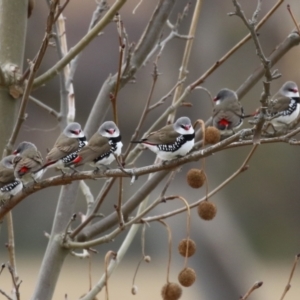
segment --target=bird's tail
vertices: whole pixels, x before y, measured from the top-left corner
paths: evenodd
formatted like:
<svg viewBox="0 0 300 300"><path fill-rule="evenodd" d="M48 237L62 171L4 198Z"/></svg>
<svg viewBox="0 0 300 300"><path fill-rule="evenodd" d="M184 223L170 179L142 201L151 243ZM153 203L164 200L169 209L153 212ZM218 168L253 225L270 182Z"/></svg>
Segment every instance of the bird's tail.
<svg viewBox="0 0 300 300"><path fill-rule="evenodd" d="M51 165L55 164L57 162L55 161L50 161L46 163L41 167L35 171L34 170L34 174L35 174L44 169L50 166Z"/></svg>

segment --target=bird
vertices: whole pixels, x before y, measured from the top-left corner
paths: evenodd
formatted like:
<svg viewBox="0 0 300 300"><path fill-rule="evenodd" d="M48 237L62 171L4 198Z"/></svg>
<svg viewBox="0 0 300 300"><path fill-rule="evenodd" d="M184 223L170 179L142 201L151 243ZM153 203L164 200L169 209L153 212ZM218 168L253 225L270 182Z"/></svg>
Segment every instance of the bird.
<svg viewBox="0 0 300 300"><path fill-rule="evenodd" d="M5 157L0 161L0 188L13 181L14 181L15 178L14 173L13 160L15 156L14 155L10 155Z"/></svg>
<svg viewBox="0 0 300 300"><path fill-rule="evenodd" d="M212 118L213 126L220 130L221 132L230 131L234 132L234 130L238 128L243 124L243 120L245 116L243 108L240 102L239 102L237 94L232 90L224 88L218 92L216 96L213 100L215 101L215 105L213 109L213 113Z"/></svg>
<svg viewBox="0 0 300 300"><path fill-rule="evenodd" d="M195 132L190 119L187 117L179 117L174 124L167 125L158 130L154 132L149 133L146 137L140 140L136 141L131 141L131 143L138 143L143 145L149 149L153 152L157 154L158 157L164 161L171 160L185 155L193 148L194 144Z"/></svg>
<svg viewBox="0 0 300 300"><path fill-rule="evenodd" d="M41 169L43 161L41 154L37 149L37 148L34 144L30 142L24 141L19 144L17 148L13 153L15 156L13 160L14 170L14 174L16 178L22 180L23 186L32 180L36 182L36 180L40 178L43 174L44 170Z"/></svg>
<svg viewBox="0 0 300 300"><path fill-rule="evenodd" d="M299 95L299 91L296 83L292 81L286 81L282 86L276 94L269 100L268 105L268 111L271 117L274 117L270 120L269 124L271 124L275 130L275 131L290 124L298 117L300 109L300 105L299 104L300 100Z"/></svg>
<svg viewBox="0 0 300 300"><path fill-rule="evenodd" d="M55 143L53 147L48 153L46 157L46 162L41 169L55 167L61 170L65 168L65 164L70 162L77 157L78 151L87 145L87 140L83 131L80 124L76 122L71 122L73 123L68 124L61 134L60 134Z"/></svg>
<svg viewBox="0 0 300 300"><path fill-rule="evenodd" d="M95 171L96 173L101 165L107 167L111 162L115 160L115 155L118 156L121 154L122 145L120 131L116 124L112 121L106 121L100 126L98 130L88 141L88 145L83 148L77 153L77 157L73 160L66 164L66 166L77 167L85 164L89 164L93 167L95 167Z"/></svg>
<svg viewBox="0 0 300 300"><path fill-rule="evenodd" d="M20 180L15 178L14 174L13 163L14 155L10 155L3 158L0 163L0 206L4 205L5 202L22 190L22 185Z"/></svg>

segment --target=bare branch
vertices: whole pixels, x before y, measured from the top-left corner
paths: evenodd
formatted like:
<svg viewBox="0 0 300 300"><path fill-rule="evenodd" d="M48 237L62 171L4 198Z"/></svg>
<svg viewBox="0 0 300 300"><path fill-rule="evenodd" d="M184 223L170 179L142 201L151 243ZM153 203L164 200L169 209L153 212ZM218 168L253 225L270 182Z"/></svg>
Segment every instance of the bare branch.
<svg viewBox="0 0 300 300"><path fill-rule="evenodd" d="M299 254L295 256L295 258L292 268L288 281L288 282L280 299L281 300L283 300L285 296L289 290L291 286L291 281L293 277L295 270L300 258L300 254Z"/></svg>
<svg viewBox="0 0 300 300"><path fill-rule="evenodd" d="M247 292L244 296L240 297L241 300L245 300L249 298L248 297L252 294L252 292L259 288L264 284L262 283L264 282L260 281L255 283L254 284Z"/></svg>
<svg viewBox="0 0 300 300"><path fill-rule="evenodd" d="M39 100L33 97L34 96L29 96L29 100L33 103L45 110L50 114L54 116L57 119L59 119L59 113L55 110L49 106L45 104Z"/></svg>
<svg viewBox="0 0 300 300"><path fill-rule="evenodd" d="M9 300L13 300L13 298L12 298L8 295L2 290L0 288L0 293L4 296Z"/></svg>
<svg viewBox="0 0 300 300"><path fill-rule="evenodd" d="M206 200L215 194L219 191L229 183L236 177L240 174L248 169L247 165L258 145L254 145L245 160L239 168L230 176L217 187L212 191L206 195L201 199L192 204L189 205L189 208L192 208L198 206L200 202ZM167 218L180 213L187 210L187 207L185 207L178 209L158 216L150 217L149 217L142 219L142 222L146 222L146 223L163 219Z"/></svg>
<svg viewBox="0 0 300 300"><path fill-rule="evenodd" d="M99 22L79 41L75 46L71 48L67 55L66 55L53 66L53 67L37 78L34 81L33 87L35 88L42 85L47 81L51 79L68 64L69 64L71 60L83 50L98 34L113 18L115 15L126 2L128 0L116 0L114 4L110 8Z"/></svg>

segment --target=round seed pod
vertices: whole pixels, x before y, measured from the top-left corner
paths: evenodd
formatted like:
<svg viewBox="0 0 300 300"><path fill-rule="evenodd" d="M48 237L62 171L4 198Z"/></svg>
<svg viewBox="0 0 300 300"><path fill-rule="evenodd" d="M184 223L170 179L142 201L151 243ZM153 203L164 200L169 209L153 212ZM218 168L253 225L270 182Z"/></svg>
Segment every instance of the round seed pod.
<svg viewBox="0 0 300 300"><path fill-rule="evenodd" d="M180 299L180 298L182 294L182 288L177 283L173 283L169 282L171 283L166 283L163 287L161 293L163 300L176 300Z"/></svg>
<svg viewBox="0 0 300 300"><path fill-rule="evenodd" d="M144 261L148 263L152 262L151 261L151 257L147 255L147 256L144 257Z"/></svg>
<svg viewBox="0 0 300 300"><path fill-rule="evenodd" d="M132 295L136 295L138 290L137 286L135 285L133 285L131 291Z"/></svg>
<svg viewBox="0 0 300 300"><path fill-rule="evenodd" d="M203 170L193 168L188 171L187 176L186 175L188 185L193 188L198 188L202 187L205 182L206 178L206 176Z"/></svg>
<svg viewBox="0 0 300 300"><path fill-rule="evenodd" d="M200 202L198 206L198 215L204 220L211 220L215 217L217 212L217 208L215 204L206 200L205 200L201 202Z"/></svg>
<svg viewBox="0 0 300 300"><path fill-rule="evenodd" d="M215 144L219 142L221 138L221 136L220 131L216 128L212 126L208 126L205 131L205 143L210 144Z"/></svg>
<svg viewBox="0 0 300 300"><path fill-rule="evenodd" d="M181 285L185 287L189 287L190 286L195 282L196 278L196 274L194 270L195 269L189 268L185 268L180 272L178 276L178 280Z"/></svg>
<svg viewBox="0 0 300 300"><path fill-rule="evenodd" d="M180 254L184 257L187 255L187 257L191 257L196 251L196 244L193 240L189 239L184 239L182 240L181 240L178 246L178 250ZM187 250L188 247L188 252Z"/></svg>

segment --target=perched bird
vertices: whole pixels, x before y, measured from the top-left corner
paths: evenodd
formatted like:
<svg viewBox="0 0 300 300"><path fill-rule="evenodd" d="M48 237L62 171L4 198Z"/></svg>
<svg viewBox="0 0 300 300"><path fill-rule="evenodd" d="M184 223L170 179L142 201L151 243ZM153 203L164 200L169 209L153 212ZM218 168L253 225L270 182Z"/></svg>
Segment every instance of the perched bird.
<svg viewBox="0 0 300 300"><path fill-rule="evenodd" d="M23 185L29 182L33 179L35 181L42 176L44 171L41 169L43 161L41 154L33 143L27 142L26 141L20 143L14 153L12 153L16 155L13 160L14 170L14 174L16 178L22 181Z"/></svg>
<svg viewBox="0 0 300 300"><path fill-rule="evenodd" d="M84 133L79 123L74 122L67 125L66 127L57 139L53 147L49 152L46 157L46 163L42 167L42 169L51 167L55 167L60 169L64 168L66 163L70 163L74 159L77 157L77 152L85 146L87 145L87 141Z"/></svg>
<svg viewBox="0 0 300 300"><path fill-rule="evenodd" d="M296 83L291 81L286 81L280 89L270 100L268 104L268 111L271 117L275 117L269 122L273 126L275 130L280 128L280 127L288 125L292 122L298 117L300 109L299 103L300 101L298 88Z"/></svg>
<svg viewBox="0 0 300 300"><path fill-rule="evenodd" d="M138 141L130 141L133 143L139 143L150 149L152 151L157 154L158 157L163 160L171 160L176 158L182 156L186 155L192 148L194 144L195 133L191 121L188 117L181 117L173 124L167 125L157 131L151 133L144 138Z"/></svg>
<svg viewBox="0 0 300 300"><path fill-rule="evenodd" d="M0 188L11 182L15 180L13 163L14 155L10 155L5 157L0 161Z"/></svg>
<svg viewBox="0 0 300 300"><path fill-rule="evenodd" d="M14 155L10 155L3 158L0 163L0 206L2 205L9 199L20 191L22 190L22 185L20 180L15 178L14 174L13 163L12 163L15 156Z"/></svg>
<svg viewBox="0 0 300 300"><path fill-rule="evenodd" d="M115 158L114 154L118 156L121 154L121 150L123 145L121 141L121 137L119 129L113 121L106 121L101 125L96 133L92 136L88 142L88 145L81 149L78 153L76 158L68 163L66 163L66 166L75 167L83 165L88 163L97 169L94 171L98 171L100 166L106 166L110 164Z"/></svg>
<svg viewBox="0 0 300 300"><path fill-rule="evenodd" d="M214 99L215 105L213 111L213 126L217 128L221 131L229 130L233 131L241 126L243 122L244 114L243 108L241 104L238 100L237 94L233 91L225 88L220 90Z"/></svg>

